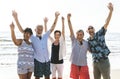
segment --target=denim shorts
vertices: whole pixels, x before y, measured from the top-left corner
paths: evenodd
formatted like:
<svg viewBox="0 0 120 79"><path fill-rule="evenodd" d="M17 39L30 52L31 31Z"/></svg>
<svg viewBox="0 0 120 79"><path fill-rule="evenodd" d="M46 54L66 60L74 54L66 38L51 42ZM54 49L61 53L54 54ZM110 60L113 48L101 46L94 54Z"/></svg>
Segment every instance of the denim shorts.
<svg viewBox="0 0 120 79"><path fill-rule="evenodd" d="M35 59L34 60L34 76L37 77L43 77L43 75L46 76L50 76L51 73L50 68L50 62L46 62L42 63L38 61Z"/></svg>

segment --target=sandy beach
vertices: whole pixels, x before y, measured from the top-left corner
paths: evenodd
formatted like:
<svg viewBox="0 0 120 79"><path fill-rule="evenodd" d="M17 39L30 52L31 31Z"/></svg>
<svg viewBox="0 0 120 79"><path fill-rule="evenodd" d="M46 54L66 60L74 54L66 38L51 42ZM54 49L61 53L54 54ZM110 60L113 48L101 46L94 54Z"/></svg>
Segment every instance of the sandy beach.
<svg viewBox="0 0 120 79"><path fill-rule="evenodd" d="M17 73L16 72L16 68L12 67L7 67L9 68L0 68L0 78L3 79L19 79ZM112 69L111 72L111 79L119 79L120 71L120 69ZM63 79L70 79L69 74L70 73L65 72L67 73L64 73ZM90 79L93 79L93 75L91 70L90 73ZM32 76L32 79L34 79L34 76ZM40 78L43 79L45 78ZM68 71L69 71L69 70L68 69Z"/></svg>
<svg viewBox="0 0 120 79"><path fill-rule="evenodd" d="M17 73L16 65L12 66L8 66L10 67L6 66L1 66L0 69L0 79L19 79ZM64 70L63 79L72 79L69 77L70 67L70 62L65 62L64 65ZM113 69L112 67L111 72L111 79L119 79L120 71L120 69ZM93 76L92 67L90 67L89 70L90 75L90 79L94 79ZM32 74L32 79L34 79L34 77ZM45 78L40 78L43 79ZM90 65L89 64L89 66L90 66Z"/></svg>

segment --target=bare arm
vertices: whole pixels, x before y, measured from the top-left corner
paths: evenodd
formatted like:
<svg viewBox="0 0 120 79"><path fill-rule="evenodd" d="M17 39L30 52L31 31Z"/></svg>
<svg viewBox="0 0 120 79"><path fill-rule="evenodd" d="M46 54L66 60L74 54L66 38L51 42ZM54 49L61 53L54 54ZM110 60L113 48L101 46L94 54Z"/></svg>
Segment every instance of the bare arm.
<svg viewBox="0 0 120 79"><path fill-rule="evenodd" d="M12 15L17 25L19 30L20 30L21 33L24 33L24 31L18 19L17 12L13 11L12 10Z"/></svg>
<svg viewBox="0 0 120 79"><path fill-rule="evenodd" d="M47 26L48 18L46 16L44 19L44 24L45 32L47 32ZM54 40L50 35L49 37L49 38L51 41L52 43Z"/></svg>
<svg viewBox="0 0 120 79"><path fill-rule="evenodd" d="M20 39L16 39L15 32L14 33L14 28L15 28L13 23L10 24L11 35L12 41L13 41L15 45L19 46L20 45L22 40Z"/></svg>
<svg viewBox="0 0 120 79"><path fill-rule="evenodd" d="M59 12L55 12L55 19L52 26L50 30L51 32L52 33L57 23L58 17L60 14Z"/></svg>
<svg viewBox="0 0 120 79"><path fill-rule="evenodd" d="M74 35L74 34L71 21L70 19L71 15L70 12L67 16L69 29L70 31L70 36Z"/></svg>
<svg viewBox="0 0 120 79"><path fill-rule="evenodd" d="M46 16L44 19L44 24L45 32L47 32L47 26L48 18Z"/></svg>
<svg viewBox="0 0 120 79"><path fill-rule="evenodd" d="M108 8L110 11L108 16L104 25L104 28L107 29L109 22L110 22L113 10L113 6L112 3L109 3Z"/></svg>
<svg viewBox="0 0 120 79"><path fill-rule="evenodd" d="M62 17L62 33L64 40L65 38L65 33L64 22L64 17Z"/></svg>

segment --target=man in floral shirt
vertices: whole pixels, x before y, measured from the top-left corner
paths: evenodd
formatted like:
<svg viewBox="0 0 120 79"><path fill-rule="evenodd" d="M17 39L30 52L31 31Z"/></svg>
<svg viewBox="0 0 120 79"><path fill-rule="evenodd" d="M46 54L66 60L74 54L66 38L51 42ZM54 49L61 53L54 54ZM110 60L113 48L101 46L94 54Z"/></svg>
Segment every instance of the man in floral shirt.
<svg viewBox="0 0 120 79"><path fill-rule="evenodd" d="M110 51L107 46L105 42L105 36L107 29L107 27L110 21L112 14L113 10L113 6L112 3L109 3L108 8L110 11L105 24L99 31L95 33L95 30L93 26L89 26L88 28L88 32L90 36L88 39L89 46L90 48L90 52L92 53L93 63L93 67L94 71L93 69L94 75L94 79L101 79L101 74L103 77L103 79L110 79L110 65L109 61L108 56L110 52Z"/></svg>

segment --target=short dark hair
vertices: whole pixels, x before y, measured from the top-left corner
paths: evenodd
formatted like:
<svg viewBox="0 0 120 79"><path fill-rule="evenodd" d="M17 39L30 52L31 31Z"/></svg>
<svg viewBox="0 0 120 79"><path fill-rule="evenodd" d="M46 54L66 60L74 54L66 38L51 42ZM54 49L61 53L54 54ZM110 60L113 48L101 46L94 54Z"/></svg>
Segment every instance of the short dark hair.
<svg viewBox="0 0 120 79"><path fill-rule="evenodd" d="M84 31L81 29L77 31L77 33L80 32L82 32L84 36Z"/></svg>
<svg viewBox="0 0 120 79"><path fill-rule="evenodd" d="M61 31L59 30L55 30L54 33L55 35L57 32L60 33L60 37L61 35Z"/></svg>
<svg viewBox="0 0 120 79"><path fill-rule="evenodd" d="M93 29L95 28L91 25L88 27L88 30Z"/></svg>
<svg viewBox="0 0 120 79"><path fill-rule="evenodd" d="M30 33L31 36L33 34L32 29L27 27L24 31L26 34L26 32Z"/></svg>

